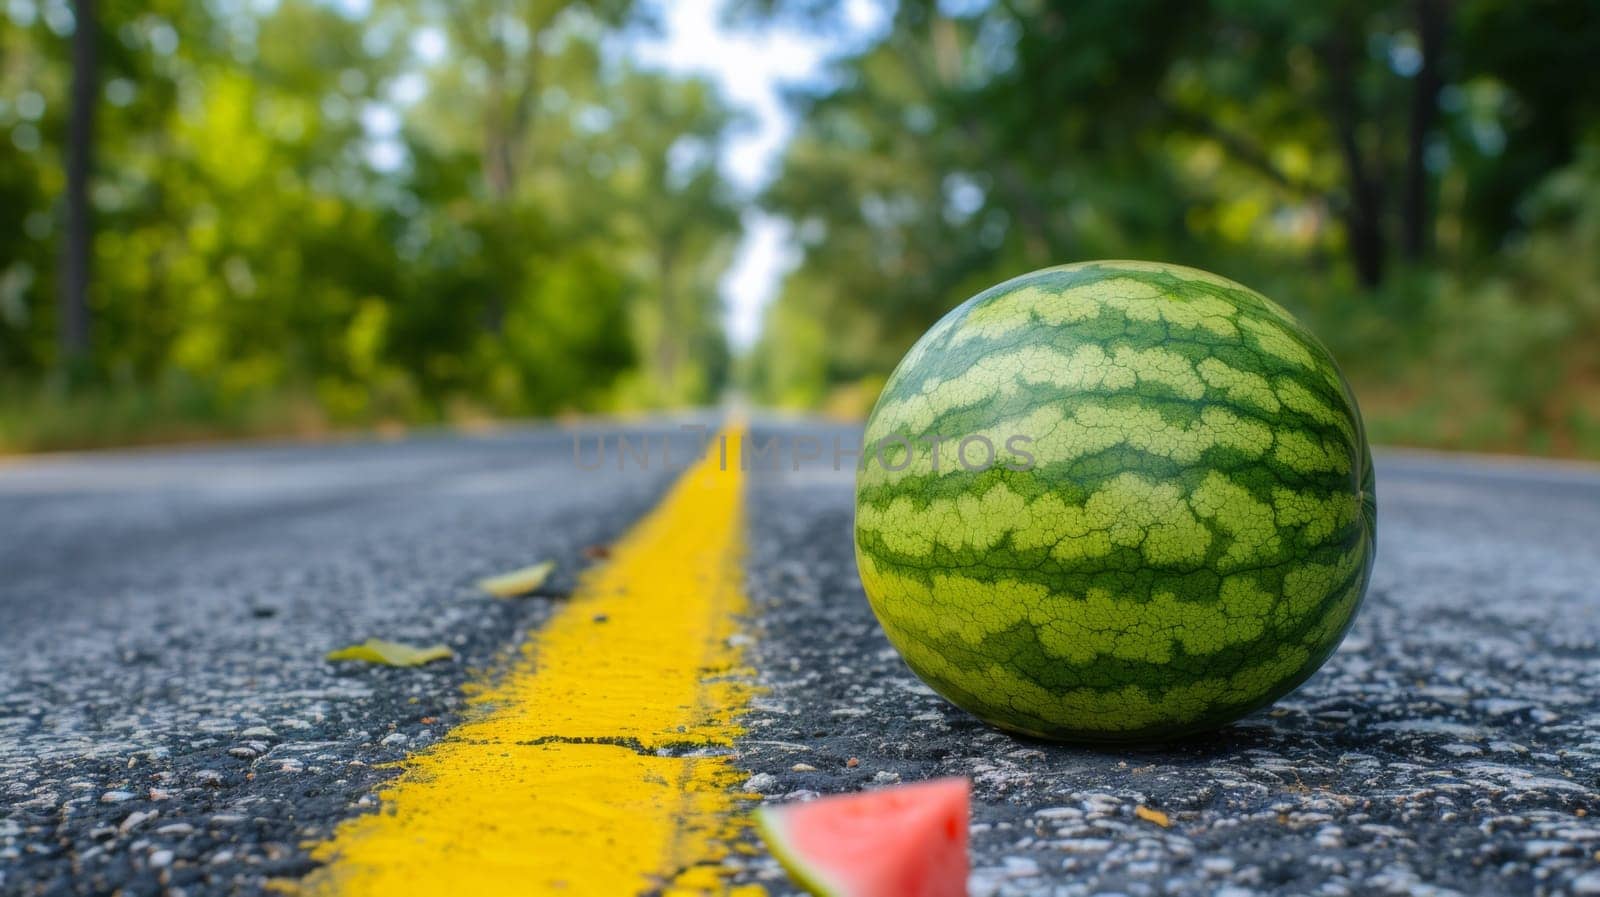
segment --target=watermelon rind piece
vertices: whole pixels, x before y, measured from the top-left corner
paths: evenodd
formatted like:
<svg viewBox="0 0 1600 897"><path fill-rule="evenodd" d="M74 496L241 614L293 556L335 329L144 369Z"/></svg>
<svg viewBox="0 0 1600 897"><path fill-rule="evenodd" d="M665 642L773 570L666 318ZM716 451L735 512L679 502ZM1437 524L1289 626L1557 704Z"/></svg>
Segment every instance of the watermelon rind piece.
<svg viewBox="0 0 1600 897"><path fill-rule="evenodd" d="M969 865L966 853L971 782L965 778L951 777L823 797L811 801L761 807L754 813L757 831L794 882L817 897L921 897L965 895Z"/></svg>
<svg viewBox="0 0 1600 897"><path fill-rule="evenodd" d="M793 882L815 897L851 897L842 886L825 882L821 870L812 869L789 847L790 838L785 828L782 814L771 807L761 807L755 814L757 830L772 854L789 874Z"/></svg>

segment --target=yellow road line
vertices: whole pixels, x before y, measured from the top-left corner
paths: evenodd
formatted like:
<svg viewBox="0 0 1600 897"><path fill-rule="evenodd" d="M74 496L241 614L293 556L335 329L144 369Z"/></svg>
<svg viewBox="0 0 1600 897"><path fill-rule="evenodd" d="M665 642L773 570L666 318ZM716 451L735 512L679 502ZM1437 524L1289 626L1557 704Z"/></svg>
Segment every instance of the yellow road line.
<svg viewBox="0 0 1600 897"><path fill-rule="evenodd" d="M312 855L329 862L302 881L299 891L315 895L596 895L728 893L717 866L741 823L736 790L743 775L713 749L732 745L749 693L739 648L730 642L746 604L741 585L742 481L736 462L723 471L714 449L682 477L663 502L615 547L609 564L588 573L570 602L557 613L502 679L481 686L483 710L432 748L406 759L403 773L380 792L382 811L345 821ZM741 433L734 427L727 440L737 446Z"/></svg>

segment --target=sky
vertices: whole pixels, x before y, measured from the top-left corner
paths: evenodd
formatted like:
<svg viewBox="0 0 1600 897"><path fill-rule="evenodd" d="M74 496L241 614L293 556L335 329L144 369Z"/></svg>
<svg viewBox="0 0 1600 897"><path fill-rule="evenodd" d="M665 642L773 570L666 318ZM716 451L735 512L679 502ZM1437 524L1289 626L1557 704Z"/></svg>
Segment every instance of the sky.
<svg viewBox="0 0 1600 897"><path fill-rule="evenodd" d="M886 4L877 0L844 0L839 7L840 22L852 37L808 32L791 25L728 27L721 22L726 0L661 0L662 33L642 40L634 46L634 61L639 65L680 74L705 76L717 85L728 102L749 115L752 124L733 133L719 162L723 174L747 196L752 196L775 175L780 156L795 127L794 115L783 104L780 93L784 84L818 82L830 57L853 50L881 30L887 22ZM744 234L732 264L721 283L725 309L724 326L735 352L749 348L759 335L763 309L773 297L782 277L796 262L786 222L752 208L743 213Z"/></svg>

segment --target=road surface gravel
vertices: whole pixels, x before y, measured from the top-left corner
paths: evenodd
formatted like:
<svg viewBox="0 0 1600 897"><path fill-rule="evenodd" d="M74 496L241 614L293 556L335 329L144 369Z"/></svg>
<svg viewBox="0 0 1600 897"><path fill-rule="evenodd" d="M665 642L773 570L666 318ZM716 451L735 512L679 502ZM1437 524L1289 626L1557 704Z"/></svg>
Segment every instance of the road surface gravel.
<svg viewBox="0 0 1600 897"><path fill-rule="evenodd" d="M738 757L752 789L775 801L938 775L969 775L975 782L974 895L1600 895L1600 473L1593 467L1379 452L1379 552L1373 585L1351 637L1315 678L1272 708L1213 735L1148 749L1090 750L1021 739L994 731L937 698L905 669L883 638L860 592L850 544L851 472L832 470L831 439L858 440L859 430L807 421L758 419L755 438L818 436L823 458L750 472L747 581L755 609L750 652L762 684ZM259 894L272 877L296 877L311 867L301 843L374 806L371 790L394 772L381 766L442 736L464 710L460 686L537 628L581 568L661 498L673 469L578 471L570 430L531 428L400 441L123 452L15 462L0 469L0 894ZM326 664L325 650L371 636L452 646L457 660L414 670ZM560 564L550 598L497 602L473 591L475 578L547 558ZM599 432L669 439L682 460L696 436L668 419L590 427L586 452ZM738 877L793 894L777 866L760 853L736 860Z"/></svg>

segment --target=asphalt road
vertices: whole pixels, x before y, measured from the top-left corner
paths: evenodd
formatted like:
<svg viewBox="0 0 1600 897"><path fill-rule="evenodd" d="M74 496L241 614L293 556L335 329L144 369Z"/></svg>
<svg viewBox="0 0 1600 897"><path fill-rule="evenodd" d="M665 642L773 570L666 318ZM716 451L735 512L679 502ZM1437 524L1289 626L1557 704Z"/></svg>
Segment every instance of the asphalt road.
<svg viewBox="0 0 1600 897"><path fill-rule="evenodd" d="M547 429L369 443L115 453L0 465L0 894L248 894L312 868L302 845L373 805L372 789L394 772L382 766L441 737L464 711L460 686L538 628L597 546L611 542L659 500L675 471L659 461L663 438L684 458L695 438L672 420L623 427L654 440L651 470L577 470L571 432ZM1160 748L1106 751L1058 746L1003 736L947 705L910 676L881 636L861 595L850 547L850 471L832 471L832 438L851 443L859 431L768 419L754 436L818 436L821 459L751 473L748 506L749 650L763 686L736 756L754 790L775 801L933 775L968 775L975 781L974 895L1600 894L1600 471L1578 467L1380 453L1378 568L1354 632L1320 674L1279 704L1219 733ZM321 660L327 649L371 636L453 646L457 660L414 670L341 666ZM559 561L552 599L494 601L473 592L475 578L546 558ZM734 860L739 878L792 894L776 866L759 852ZM1135 814L1138 806L1167 814L1166 828ZM580 445L619 428L596 424Z"/></svg>

